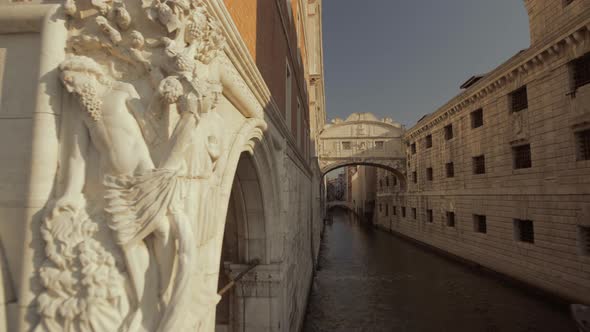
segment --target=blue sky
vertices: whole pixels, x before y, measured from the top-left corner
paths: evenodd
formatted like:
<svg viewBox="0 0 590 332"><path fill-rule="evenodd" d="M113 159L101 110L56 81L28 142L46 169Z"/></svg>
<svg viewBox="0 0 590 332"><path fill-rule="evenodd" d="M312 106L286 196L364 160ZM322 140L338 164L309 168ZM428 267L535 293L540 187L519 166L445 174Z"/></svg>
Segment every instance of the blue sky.
<svg viewBox="0 0 590 332"><path fill-rule="evenodd" d="M327 0L323 0L323 11L324 64L328 118L340 117L344 118L352 112L372 112L379 117L388 116L408 126L413 126L420 117L434 111L460 92L459 86L472 75L489 71L529 45L528 17L522 0Z"/></svg>

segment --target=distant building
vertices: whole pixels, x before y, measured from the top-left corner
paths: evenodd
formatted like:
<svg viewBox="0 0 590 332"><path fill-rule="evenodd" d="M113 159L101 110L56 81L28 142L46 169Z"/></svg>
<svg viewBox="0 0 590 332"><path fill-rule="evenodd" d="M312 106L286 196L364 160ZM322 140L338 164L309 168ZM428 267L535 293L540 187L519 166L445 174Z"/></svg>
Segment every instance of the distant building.
<svg viewBox="0 0 590 332"><path fill-rule="evenodd" d="M407 191L403 190L389 172L378 170L377 202L378 212L376 219L380 226L436 247L574 301L590 302L590 19L590 2L583 0L524 0L530 19L531 45L489 73L475 76L463 85L463 92L409 129L404 136L407 153Z"/></svg>

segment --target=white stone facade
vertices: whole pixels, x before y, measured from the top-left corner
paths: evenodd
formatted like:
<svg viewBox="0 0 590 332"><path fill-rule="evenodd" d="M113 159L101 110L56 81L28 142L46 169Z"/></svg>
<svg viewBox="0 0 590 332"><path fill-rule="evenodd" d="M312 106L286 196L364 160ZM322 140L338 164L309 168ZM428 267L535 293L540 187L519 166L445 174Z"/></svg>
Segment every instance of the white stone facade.
<svg viewBox="0 0 590 332"><path fill-rule="evenodd" d="M0 324L0 331L82 331L253 330L258 331L297 330L302 322L321 230L320 169L292 137L261 75L238 32L222 0L162 2L154 1L79 1L14 3L4 0L0 2L0 131L4 139L0 145ZM260 264L227 294L216 316L217 290L253 262ZM314 105L323 112L323 98Z"/></svg>
<svg viewBox="0 0 590 332"><path fill-rule="evenodd" d="M448 103L408 130L405 136L407 147L408 191L392 186L378 193L377 204L389 205L387 216L383 211L376 219L380 227L402 234L573 301L590 302L590 161L587 154L590 123L590 86L580 79L584 70L576 66L590 50L590 2L575 0L566 5L560 1L525 1L531 17L532 45L486 75ZM380 170L380 181L390 174Z"/></svg>

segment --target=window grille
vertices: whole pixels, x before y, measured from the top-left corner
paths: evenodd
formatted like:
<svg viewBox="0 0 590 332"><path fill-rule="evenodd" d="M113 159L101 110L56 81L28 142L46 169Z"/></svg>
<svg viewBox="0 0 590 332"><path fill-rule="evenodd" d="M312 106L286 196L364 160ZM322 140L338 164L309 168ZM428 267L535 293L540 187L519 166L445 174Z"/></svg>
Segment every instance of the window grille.
<svg viewBox="0 0 590 332"><path fill-rule="evenodd" d="M473 130L474 129L483 126L483 109L480 108L480 109L474 111L470 114L471 118L471 122Z"/></svg>
<svg viewBox="0 0 590 332"><path fill-rule="evenodd" d="M590 160L590 129L589 129L582 131L578 132L575 134L576 138L577 152L577 159L580 160Z"/></svg>
<svg viewBox="0 0 590 332"><path fill-rule="evenodd" d="M474 230L479 233L483 233L483 234L487 233L487 223L486 216L482 215L474 215Z"/></svg>
<svg viewBox="0 0 590 332"><path fill-rule="evenodd" d="M582 255L590 256L590 226L578 226L579 236L579 241L580 251Z"/></svg>
<svg viewBox="0 0 590 332"><path fill-rule="evenodd" d="M449 227L455 227L455 213L450 211L447 211L446 214L446 225Z"/></svg>
<svg viewBox="0 0 590 332"><path fill-rule="evenodd" d="M485 172L485 157L486 156L483 155L479 156L473 157L473 173L476 174L484 174Z"/></svg>
<svg viewBox="0 0 590 332"><path fill-rule="evenodd" d="M527 220L516 219L514 223L515 227L515 234L517 240L523 242L534 243L534 232L533 221Z"/></svg>
<svg viewBox="0 0 590 332"><path fill-rule="evenodd" d="M510 94L511 106L512 113L513 112L518 112L524 110L528 108L528 103L527 88L528 87L524 86L514 91Z"/></svg>
<svg viewBox="0 0 590 332"><path fill-rule="evenodd" d="M513 152L514 162L514 168L517 169L529 168L532 167L531 157L531 153L530 144L518 146L512 148Z"/></svg>
<svg viewBox="0 0 590 332"><path fill-rule="evenodd" d="M433 210L429 209L427 211L427 222L432 223L433 223Z"/></svg>
<svg viewBox="0 0 590 332"><path fill-rule="evenodd" d="M451 163L446 163L445 167L446 169L446 177L449 178L453 178L454 176L454 166L453 162L449 162Z"/></svg>
<svg viewBox="0 0 590 332"><path fill-rule="evenodd" d="M574 91L580 87L590 83L590 53L588 53L583 56L579 58L572 61L573 75L574 87Z"/></svg>
<svg viewBox="0 0 590 332"><path fill-rule="evenodd" d="M444 127L444 134L445 140L449 140L453 138L454 137L453 128L452 124L450 124Z"/></svg>
<svg viewBox="0 0 590 332"><path fill-rule="evenodd" d="M432 143L432 135L428 135L427 137L426 135L425 142L426 148L431 148L433 144Z"/></svg>
<svg viewBox="0 0 590 332"><path fill-rule="evenodd" d="M426 171L427 179L428 181L432 181L433 179L433 168L427 168Z"/></svg>

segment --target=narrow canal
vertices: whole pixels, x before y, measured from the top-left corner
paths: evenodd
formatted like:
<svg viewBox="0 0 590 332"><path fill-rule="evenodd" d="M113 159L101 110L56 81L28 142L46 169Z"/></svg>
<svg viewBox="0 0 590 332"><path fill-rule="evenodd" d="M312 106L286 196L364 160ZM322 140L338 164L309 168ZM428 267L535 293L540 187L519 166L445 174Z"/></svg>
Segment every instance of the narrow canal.
<svg viewBox="0 0 590 332"><path fill-rule="evenodd" d="M565 308L514 287L510 284L440 256L425 249L381 231L360 225L343 212L335 212L332 224L327 225L319 262L320 268L315 278L305 323L304 331L417 331L488 332L504 331L525 332L539 331L558 332L577 331Z"/></svg>

